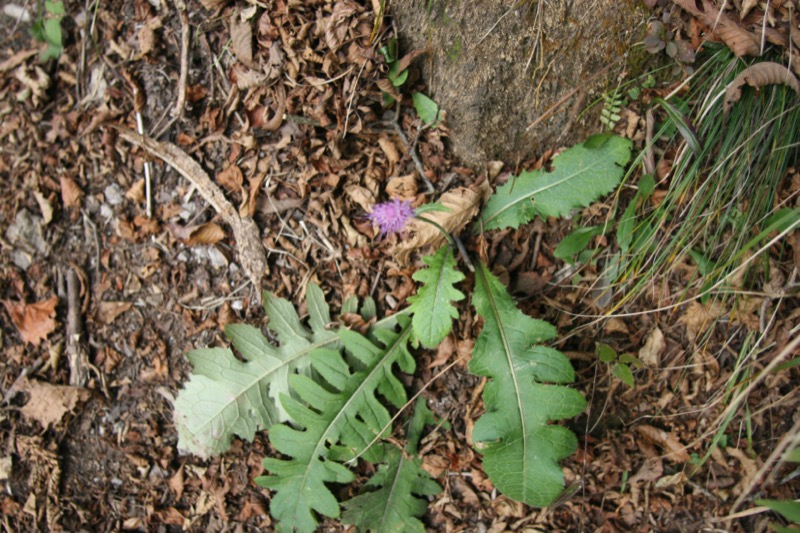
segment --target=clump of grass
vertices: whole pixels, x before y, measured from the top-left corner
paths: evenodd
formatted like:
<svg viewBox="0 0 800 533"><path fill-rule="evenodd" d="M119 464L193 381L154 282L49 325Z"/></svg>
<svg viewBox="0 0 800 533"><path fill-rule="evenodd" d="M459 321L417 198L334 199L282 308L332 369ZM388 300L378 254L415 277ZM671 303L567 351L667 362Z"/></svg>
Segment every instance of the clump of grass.
<svg viewBox="0 0 800 533"><path fill-rule="evenodd" d="M618 256L607 262L612 271L605 276L619 288L616 300L618 307L642 295L653 279L666 279L676 266L695 265L689 280L684 280L684 298L692 288L698 295L723 294L744 290L756 271L752 265L760 265L763 273L769 262L755 260L776 230L786 232L800 224L797 211L782 210L777 198L788 169L797 163L797 147L800 142L800 105L794 92L783 85L766 86L757 91L748 88L726 116L722 109L726 86L750 63L737 58L725 47L712 52L686 83L688 90L667 98L665 118L654 137L653 146L662 153L660 167L670 171L656 181L656 195L625 213L634 217L626 221L633 233L630 243Z"/></svg>

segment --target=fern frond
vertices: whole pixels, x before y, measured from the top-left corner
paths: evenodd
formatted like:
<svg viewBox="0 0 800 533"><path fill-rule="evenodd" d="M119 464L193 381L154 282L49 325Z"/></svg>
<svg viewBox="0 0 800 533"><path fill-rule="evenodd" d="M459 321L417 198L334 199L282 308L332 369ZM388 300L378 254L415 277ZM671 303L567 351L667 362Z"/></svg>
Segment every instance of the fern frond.
<svg viewBox="0 0 800 533"><path fill-rule="evenodd" d="M189 380L174 402L174 413L178 434L178 448L183 452L192 453L204 458L226 452L234 435L251 441L256 431L268 428L278 421L287 420L288 416L278 400L279 395L289 391L289 375L296 369L308 368L310 362L309 355L315 349L326 346L335 347L339 341L336 334L324 328L330 321L329 310L321 290L315 285L308 285L307 298L312 332L303 327L292 304L269 293L265 294L265 311L270 320L269 327L280 339L280 347L272 345L257 328L242 324L233 324L226 327L225 334L246 362L236 358L230 349L215 348L197 349L186 355L194 368Z"/></svg>
<svg viewBox="0 0 800 533"><path fill-rule="evenodd" d="M345 510L342 516L343 522L355 525L363 531L370 531L378 533L424 533L425 527L419 519L427 511L427 502L422 497L438 494L442 489L422 467L422 459L416 456L417 448L426 420L432 420L432 414L428 409L422 397L417 402L414 414L409 425L406 448L404 452L393 446L387 448L385 462L365 486L366 492L343 503Z"/></svg>
<svg viewBox="0 0 800 533"><path fill-rule="evenodd" d="M485 387L483 395L486 412L475 424L472 437L478 451L484 455L483 468L497 488L510 498L535 506L547 506L563 490L563 475L558 462L575 451L577 444L576 436L567 429L547 422L575 416L584 410L586 403L580 393L567 387L547 383L571 383L574 379L574 372L568 359L556 350L539 344L556 336L555 328L546 322L529 317L518 310L512 297L486 266L481 263L476 267L473 305L484 321L483 329L476 342L469 368L472 373L490 378Z"/></svg>
<svg viewBox="0 0 800 533"><path fill-rule="evenodd" d="M484 230L514 228L531 221L537 215L544 217L552 216L556 217L565 216L573 209L587 206L612 190L623 176L624 168L631 156L631 141L620 137L605 134L592 137L582 144L575 145L554 158L552 162L554 170L548 173L543 170L524 172L501 187L490 197L481 215L482 226Z"/></svg>
<svg viewBox="0 0 800 533"><path fill-rule="evenodd" d="M452 329L453 320L458 318L458 312L452 302L458 302L465 298L464 294L453 286L464 279L464 275L456 269L456 262L450 245L444 245L434 255L422 257L428 268L417 271L411 276L414 280L422 283L416 294L408 299L411 304L409 310L412 315L412 324L416 338L427 348L435 348Z"/></svg>
<svg viewBox="0 0 800 533"><path fill-rule="evenodd" d="M298 399L283 394L281 400L295 427L279 423L272 427L269 434L271 446L291 459L264 458L263 465L271 474L256 479L257 484L275 491L270 504L271 515L279 521L278 531L315 531L317 523L315 512L330 517L339 517L339 504L325 483L331 482L344 483L352 481L354 476L342 463L359 455L369 462L383 461L385 448L381 443L364 450L390 421L390 414L376 396L376 390L392 405L400 408L406 401L405 389L392 372L395 363L406 373L413 373L415 362L406 348L412 328L407 322L399 334L382 328L372 332L384 346L378 346L364 336L349 330L340 330L338 334L355 367L352 371L340 353L334 350L320 349L311 354L311 365L325 384L324 386L299 373L290 377L291 387Z"/></svg>

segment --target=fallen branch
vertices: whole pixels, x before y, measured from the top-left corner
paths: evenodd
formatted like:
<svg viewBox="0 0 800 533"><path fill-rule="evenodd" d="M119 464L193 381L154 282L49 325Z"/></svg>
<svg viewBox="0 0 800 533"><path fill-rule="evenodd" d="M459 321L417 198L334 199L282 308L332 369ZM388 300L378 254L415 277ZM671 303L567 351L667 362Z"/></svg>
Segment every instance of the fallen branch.
<svg viewBox="0 0 800 533"><path fill-rule="evenodd" d="M225 197L222 191L211 179L198 163L175 145L147 138L129 129L113 125L121 138L161 159L194 185L201 195L233 230L237 251L241 265L255 286L260 298L261 278L267 271L266 257L259 231L254 221L248 217L241 217L233 206Z"/></svg>
<svg viewBox="0 0 800 533"><path fill-rule="evenodd" d="M190 38L190 29L188 17L185 4L182 0L176 0L175 4L178 10L182 28L181 43L180 66L180 72L178 84L177 100L174 108L172 112L172 117L182 117L184 112L187 86Z"/></svg>
<svg viewBox="0 0 800 533"><path fill-rule="evenodd" d="M70 386L79 387L84 387L88 379L88 358L81 342L82 334L82 326L81 319L82 305L80 297L81 281L75 266L68 270L66 278L68 310L67 317L67 353L70 372L69 381Z"/></svg>

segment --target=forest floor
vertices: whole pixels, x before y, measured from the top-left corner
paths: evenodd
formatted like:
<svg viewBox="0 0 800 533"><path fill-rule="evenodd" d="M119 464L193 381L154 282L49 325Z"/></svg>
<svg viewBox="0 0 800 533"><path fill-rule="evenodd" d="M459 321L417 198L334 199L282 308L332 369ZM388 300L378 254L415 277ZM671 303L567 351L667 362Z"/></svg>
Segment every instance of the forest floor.
<svg viewBox="0 0 800 533"><path fill-rule="evenodd" d="M258 291L242 266L232 229L191 183L160 159L150 157L110 124L136 131L140 114L145 137L173 143L209 173L238 212L257 221L269 268L259 287L301 305L308 282L321 285L335 313L348 296L373 297L381 314L405 307L420 260L402 263L393 252L394 240L381 238L365 216L374 203L396 197L426 199L425 177L438 195L455 187L507 180L513 170L487 162L487 171L462 167L448 152L446 127L423 128L412 106L384 108L380 83L388 75L380 47L387 33L373 34L375 18L370 3L311 1L289 9L279 0L266 12L253 3L209 0L183 2L113 0L94 3L67 2L60 58L41 62L41 44L30 38L30 24L2 15L0 57L0 245L0 349L0 467L2 526L5 531L270 531L269 493L253 482L269 449L263 434L250 443L236 440L228 453L208 460L179 454L171 404L191 370L185 355L194 348L226 344L222 327L235 321L266 327ZM424 442L424 463L445 490L430 501L424 523L433 531L763 531L773 515L753 510L755 498L797 498L799 482L784 469L758 471L798 418L798 367L771 374L750 391L741 410L734 411L719 446L710 445L729 412L721 394L740 370L739 349L754 334L764 336L763 349L748 365L758 371L786 346L797 321L797 297L746 301L735 311L696 302L657 312L665 293L681 294L681 278L664 280L658 297L629 303L616 317L596 320L591 267L575 278L552 252L571 228L568 220L540 220L517 229L488 233L480 244L494 271L511 286L523 312L555 324L560 335L556 346L570 357L590 409L569 424L580 440L579 450L563 463L569 495L550 509L533 509L500 496L482 471L480 455L468 444L471 427L481 412L482 380L466 370L478 326L465 306L452 334L436 351L415 350L418 371L406 384L412 393L429 384L424 395L433 411L450 424L436 429ZM595 355L596 341L635 355L647 365L634 371L635 387L624 385ZM585 219L604 220L612 205L601 202L586 210ZM151 174L151 214L147 214L146 168ZM780 268L799 264L795 246ZM337 531L343 527L327 520L324 530ZM548 163L543 158L525 163L531 167Z"/></svg>

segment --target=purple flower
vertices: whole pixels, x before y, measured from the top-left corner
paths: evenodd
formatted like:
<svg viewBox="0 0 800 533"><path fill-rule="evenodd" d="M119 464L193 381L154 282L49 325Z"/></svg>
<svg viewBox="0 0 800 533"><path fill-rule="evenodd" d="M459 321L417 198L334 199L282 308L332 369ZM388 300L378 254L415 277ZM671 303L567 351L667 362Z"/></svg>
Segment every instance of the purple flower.
<svg viewBox="0 0 800 533"><path fill-rule="evenodd" d="M414 210L411 206L411 202L394 199L392 201L376 204L371 213L366 216L380 228L381 235L396 233L397 234L404 231L408 222L414 215Z"/></svg>

